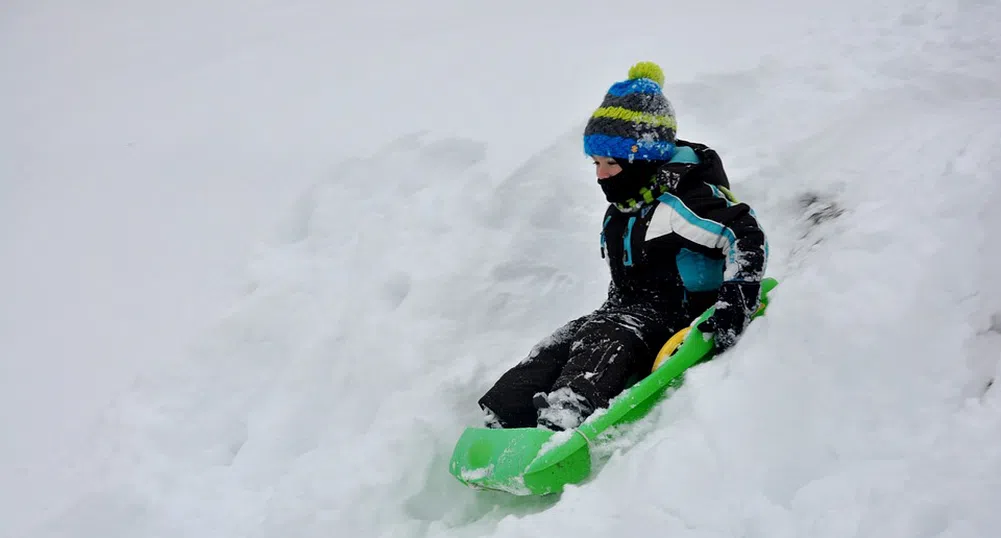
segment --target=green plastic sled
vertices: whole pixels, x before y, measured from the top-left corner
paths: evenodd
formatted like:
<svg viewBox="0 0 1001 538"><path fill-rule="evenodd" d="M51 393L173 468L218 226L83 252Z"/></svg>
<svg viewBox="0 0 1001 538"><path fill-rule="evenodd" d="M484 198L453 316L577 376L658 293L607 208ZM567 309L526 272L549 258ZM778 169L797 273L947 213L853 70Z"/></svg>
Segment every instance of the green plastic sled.
<svg viewBox="0 0 1001 538"><path fill-rule="evenodd" d="M540 428L491 429L479 427L468 427L457 441L450 463L450 472L461 482L473 488L496 490L518 495L542 495L561 492L565 485L583 482L591 473L591 455L589 446L601 433L614 426L630 423L643 417L665 396L669 387L680 385L685 370L710 356L715 344L694 327L711 315L714 309L710 308L691 324L677 349L650 374L614 398L607 409L598 410L574 431L555 432ZM761 282L761 307L755 316L763 315L768 303L768 293L778 284L774 278L766 278ZM661 354L667 351L670 341Z"/></svg>

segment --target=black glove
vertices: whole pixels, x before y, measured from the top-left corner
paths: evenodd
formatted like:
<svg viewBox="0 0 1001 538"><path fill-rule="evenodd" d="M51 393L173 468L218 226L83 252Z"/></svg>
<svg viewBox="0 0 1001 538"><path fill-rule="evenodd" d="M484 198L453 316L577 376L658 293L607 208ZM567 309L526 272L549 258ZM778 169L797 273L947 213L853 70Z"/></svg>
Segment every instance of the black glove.
<svg viewBox="0 0 1001 538"><path fill-rule="evenodd" d="M712 333L715 341L716 351L722 353L733 346L746 327L759 306L760 282L734 282L730 281L723 283L720 287L714 313L696 327L704 333Z"/></svg>

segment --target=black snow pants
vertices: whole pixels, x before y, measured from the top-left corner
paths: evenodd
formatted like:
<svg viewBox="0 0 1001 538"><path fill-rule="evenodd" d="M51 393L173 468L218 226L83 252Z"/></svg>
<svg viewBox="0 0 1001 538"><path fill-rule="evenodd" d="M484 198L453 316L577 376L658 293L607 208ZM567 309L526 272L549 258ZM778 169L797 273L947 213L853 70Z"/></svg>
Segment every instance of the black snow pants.
<svg viewBox="0 0 1001 538"><path fill-rule="evenodd" d="M678 311L668 312L643 305L617 307L606 304L592 313L569 322L534 347L528 357L501 376L495 384L478 402L482 409L491 411L504 428L534 427L537 423L537 411L533 404L533 396L538 392L547 393L566 387L586 399L596 409L607 407L610 400L626 388L629 381L647 375L661 347L676 331L689 324L693 318L688 307L679 305Z"/></svg>

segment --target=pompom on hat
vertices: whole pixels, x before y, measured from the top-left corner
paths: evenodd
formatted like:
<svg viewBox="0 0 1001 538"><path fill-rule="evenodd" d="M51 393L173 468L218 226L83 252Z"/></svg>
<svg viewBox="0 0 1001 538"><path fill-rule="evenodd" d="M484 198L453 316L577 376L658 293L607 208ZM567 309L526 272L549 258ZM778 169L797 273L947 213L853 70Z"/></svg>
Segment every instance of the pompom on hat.
<svg viewBox="0 0 1001 538"><path fill-rule="evenodd" d="M627 80L617 82L610 87L601 104L588 121L584 133L584 154L622 159L630 162L637 160L668 160L674 155L677 126L673 107L662 91L664 76L662 69L654 62L641 62L630 67Z"/></svg>

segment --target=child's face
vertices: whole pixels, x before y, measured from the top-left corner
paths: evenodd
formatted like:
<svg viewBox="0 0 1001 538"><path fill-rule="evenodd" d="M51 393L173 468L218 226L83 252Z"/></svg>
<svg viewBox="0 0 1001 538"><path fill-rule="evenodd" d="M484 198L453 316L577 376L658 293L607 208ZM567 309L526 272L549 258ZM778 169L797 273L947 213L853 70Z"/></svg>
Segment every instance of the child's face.
<svg viewBox="0 0 1001 538"><path fill-rule="evenodd" d="M614 176L622 171L621 167L614 158L597 156L592 156L596 169L596 175L598 180L604 180Z"/></svg>

